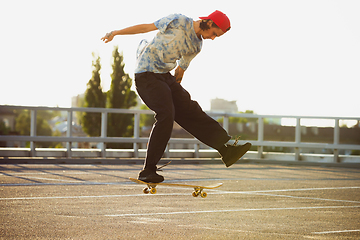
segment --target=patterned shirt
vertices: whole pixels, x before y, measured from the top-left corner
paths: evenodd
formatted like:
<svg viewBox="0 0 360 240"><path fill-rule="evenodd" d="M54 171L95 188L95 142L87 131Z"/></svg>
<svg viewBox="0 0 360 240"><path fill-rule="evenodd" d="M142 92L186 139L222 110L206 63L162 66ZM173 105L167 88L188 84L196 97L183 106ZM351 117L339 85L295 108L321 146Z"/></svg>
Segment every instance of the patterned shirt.
<svg viewBox="0 0 360 240"><path fill-rule="evenodd" d="M187 69L192 59L201 51L202 45L202 39L198 38L195 32L192 19L180 14L173 14L159 20L154 23L159 30L159 31L152 41L148 43L144 39L140 44L137 53L137 66L134 73L150 72L159 73L166 73L175 68L178 64L183 70Z"/></svg>

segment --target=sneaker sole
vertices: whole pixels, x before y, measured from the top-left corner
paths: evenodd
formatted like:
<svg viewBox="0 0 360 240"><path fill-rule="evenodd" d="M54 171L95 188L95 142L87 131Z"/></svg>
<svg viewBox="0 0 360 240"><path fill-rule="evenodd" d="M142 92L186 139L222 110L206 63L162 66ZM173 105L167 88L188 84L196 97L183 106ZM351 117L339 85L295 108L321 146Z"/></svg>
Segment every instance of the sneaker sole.
<svg viewBox="0 0 360 240"><path fill-rule="evenodd" d="M152 179L143 178L139 177L138 180L148 183L160 183L164 181L164 178L156 179L152 178Z"/></svg>

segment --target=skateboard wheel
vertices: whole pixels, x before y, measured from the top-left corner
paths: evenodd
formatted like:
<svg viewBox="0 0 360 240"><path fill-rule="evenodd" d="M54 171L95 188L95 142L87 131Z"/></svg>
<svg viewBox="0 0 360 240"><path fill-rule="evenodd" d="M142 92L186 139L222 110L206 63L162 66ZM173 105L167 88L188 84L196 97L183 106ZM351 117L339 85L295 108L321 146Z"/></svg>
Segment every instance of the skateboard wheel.
<svg viewBox="0 0 360 240"><path fill-rule="evenodd" d="M155 194L157 192L156 188L151 188L150 191L151 194Z"/></svg>
<svg viewBox="0 0 360 240"><path fill-rule="evenodd" d="M148 188L144 188L143 191L143 193L148 194L150 192Z"/></svg>
<svg viewBox="0 0 360 240"><path fill-rule="evenodd" d="M193 197L198 197L200 195L198 193L194 191L192 194Z"/></svg>
<svg viewBox="0 0 360 240"><path fill-rule="evenodd" d="M201 195L202 198L206 198L207 197L207 193L206 192L202 192Z"/></svg>

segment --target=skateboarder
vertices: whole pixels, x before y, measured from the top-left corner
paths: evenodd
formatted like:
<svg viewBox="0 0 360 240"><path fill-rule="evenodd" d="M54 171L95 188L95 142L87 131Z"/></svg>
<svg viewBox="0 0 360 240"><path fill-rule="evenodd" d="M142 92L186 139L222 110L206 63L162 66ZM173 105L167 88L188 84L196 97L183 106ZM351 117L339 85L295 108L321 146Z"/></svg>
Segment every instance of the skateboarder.
<svg viewBox="0 0 360 240"><path fill-rule="evenodd" d="M190 95L181 85L182 78L191 61L200 51L202 47L203 39L215 39L230 30L230 20L225 14L219 11L215 11L208 16L196 21L186 16L179 14L173 14L149 24L141 24L108 33L101 39L106 43L112 41L115 35L127 35L145 33L158 30L157 35L149 42L142 42L139 46L137 60L137 66L135 70L135 83L138 94L149 108L154 111L156 121L151 131L143 170L139 174L138 179L147 182L162 182L164 177L156 173L156 165L161 159L171 135L174 120L187 131L206 145L218 150L225 165L229 167L242 157L251 147L251 143L235 146L226 144L231 138L218 122L207 115L201 108L197 102L192 100ZM209 87L205 79L201 79L205 88ZM174 76L169 72L175 68Z"/></svg>

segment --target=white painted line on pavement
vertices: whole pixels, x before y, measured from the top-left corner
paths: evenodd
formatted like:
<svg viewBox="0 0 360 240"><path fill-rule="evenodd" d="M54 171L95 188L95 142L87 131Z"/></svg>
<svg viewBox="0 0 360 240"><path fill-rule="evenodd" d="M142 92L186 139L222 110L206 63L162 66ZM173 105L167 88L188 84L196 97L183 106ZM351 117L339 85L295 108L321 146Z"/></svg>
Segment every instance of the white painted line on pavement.
<svg viewBox="0 0 360 240"><path fill-rule="evenodd" d="M1 175L6 176L16 176L21 175L19 176L34 175L55 175L51 172L18 172L4 173L0 172L0 177ZM88 175L92 173L86 172L77 172L65 171L63 172L57 173L58 175L65 174L84 175Z"/></svg>
<svg viewBox="0 0 360 240"><path fill-rule="evenodd" d="M298 196L282 195L274 194L256 193L252 193L252 194L264 196L282 197L298 199L318 200L323 201L343 202L350 203L360 203L360 201L345 200L331 199L322 198L304 197Z"/></svg>
<svg viewBox="0 0 360 240"><path fill-rule="evenodd" d="M31 177L27 176L26 178L33 179L42 180L53 181L68 182L82 182L84 181L76 180L71 180L55 179L49 178L35 177Z"/></svg>
<svg viewBox="0 0 360 240"><path fill-rule="evenodd" d="M321 209L330 209L351 208L360 208L360 205L356 206L329 206L307 207L300 207L278 208L270 208L248 209L229 209L215 210L193 211L171 212L151 212L143 213L123 214L105 215L103 216L110 217L132 217L145 216L164 215L168 215L189 214L210 213L218 213L233 212L237 212L258 211L274 211L295 210L300 210Z"/></svg>
<svg viewBox="0 0 360 240"><path fill-rule="evenodd" d="M284 192L301 191L306 191L323 190L331 190L348 189L360 189L360 186L353 186L349 187L336 187L318 188L304 188L294 189L290 189L266 190L254 191L250 191L240 192L243 193L247 193L245 192L254 193L263 193L280 192ZM233 191L226 191L230 193ZM234 191L235 194L238 191Z"/></svg>
<svg viewBox="0 0 360 240"><path fill-rule="evenodd" d="M191 193L185 194L178 193L174 193L158 194L159 193L153 194L149 194L147 195L142 193L140 194L118 195L104 195L84 196L65 196L45 197L26 197L6 198L0 198L0 202L2 199L3 201L8 200L42 200L61 199L73 199L92 198L109 198L128 197L135 197L154 196L162 196L177 195L175 196L184 195L190 195L191 197Z"/></svg>
<svg viewBox="0 0 360 240"><path fill-rule="evenodd" d="M312 234L328 234L339 233L343 233L356 232L360 232L360 230L340 230L338 231L332 231L316 232L312 232Z"/></svg>

